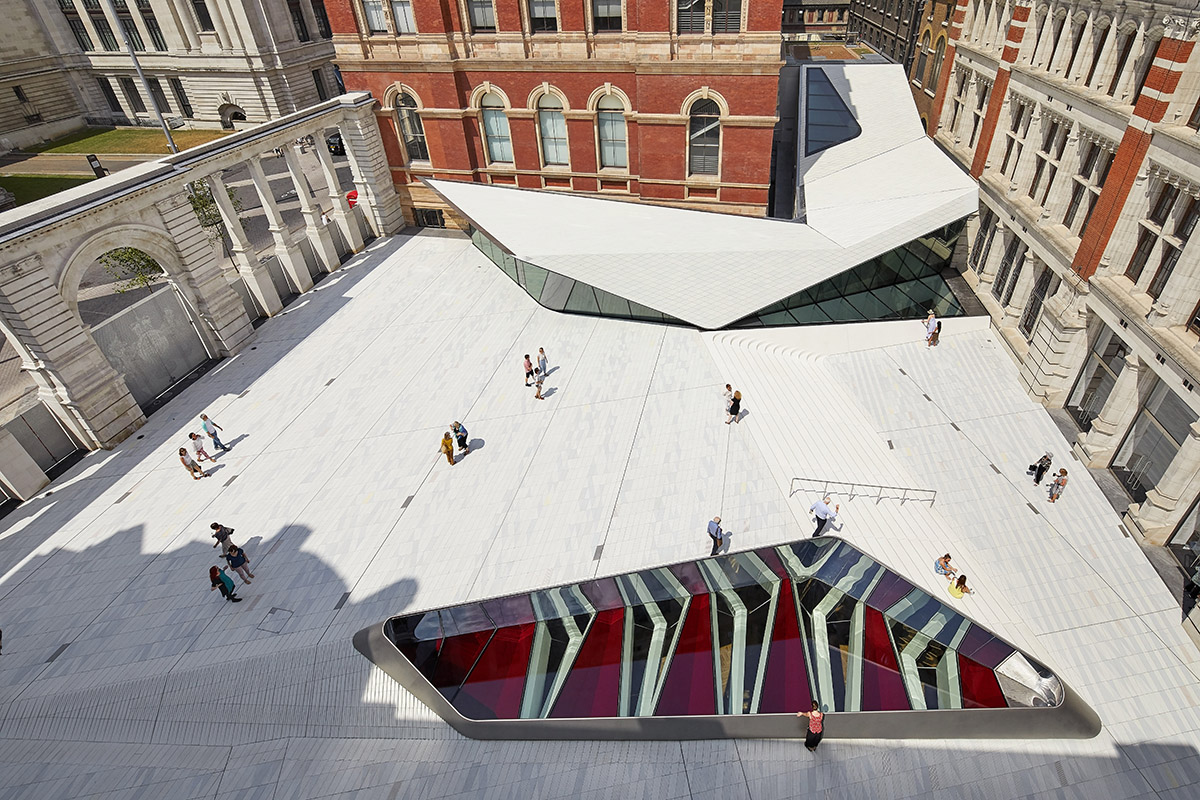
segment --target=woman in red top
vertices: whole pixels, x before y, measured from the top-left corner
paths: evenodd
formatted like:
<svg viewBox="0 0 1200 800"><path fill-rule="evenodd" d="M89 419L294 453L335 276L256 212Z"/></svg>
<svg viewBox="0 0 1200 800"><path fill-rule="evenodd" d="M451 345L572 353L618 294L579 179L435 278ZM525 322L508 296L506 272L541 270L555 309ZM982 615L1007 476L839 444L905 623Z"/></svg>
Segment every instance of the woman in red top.
<svg viewBox="0 0 1200 800"><path fill-rule="evenodd" d="M805 743L806 748L811 752L815 751L821 740L823 735L823 718L824 714L819 710L819 706L817 702L813 700L811 712L798 712L797 717L808 717L808 729L806 734Z"/></svg>

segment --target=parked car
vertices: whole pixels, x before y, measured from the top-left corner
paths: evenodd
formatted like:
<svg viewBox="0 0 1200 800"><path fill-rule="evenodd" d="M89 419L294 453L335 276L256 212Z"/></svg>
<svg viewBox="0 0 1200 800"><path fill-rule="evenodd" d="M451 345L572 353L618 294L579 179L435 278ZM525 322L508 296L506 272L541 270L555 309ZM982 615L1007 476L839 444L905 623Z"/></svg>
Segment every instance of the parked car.
<svg viewBox="0 0 1200 800"><path fill-rule="evenodd" d="M334 133L325 140L330 153L334 155L345 155L345 147L340 133Z"/></svg>

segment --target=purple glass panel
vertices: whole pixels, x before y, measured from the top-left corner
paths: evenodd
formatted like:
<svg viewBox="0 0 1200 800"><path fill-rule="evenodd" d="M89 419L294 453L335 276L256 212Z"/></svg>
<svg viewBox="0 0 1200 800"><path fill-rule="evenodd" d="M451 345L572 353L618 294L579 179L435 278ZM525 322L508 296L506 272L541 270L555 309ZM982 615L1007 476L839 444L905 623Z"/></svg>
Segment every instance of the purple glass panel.
<svg viewBox="0 0 1200 800"><path fill-rule="evenodd" d="M624 601L617 587L615 579L605 578L581 584L580 587L584 595L597 611L624 607Z"/></svg>
<svg viewBox="0 0 1200 800"><path fill-rule="evenodd" d="M470 672L494 631L485 630L447 638L442 642L436 663L432 663L432 672L423 672L430 681L449 701L453 702L460 686L465 678Z"/></svg>
<svg viewBox="0 0 1200 800"><path fill-rule="evenodd" d="M868 606L865 610L864 633L864 669L862 711L907 710L911 708L899 669L897 657L882 612Z"/></svg>
<svg viewBox="0 0 1200 800"><path fill-rule="evenodd" d="M691 595L706 595L710 590L703 578L696 562L688 562L674 565L667 568Z"/></svg>
<svg viewBox="0 0 1200 800"><path fill-rule="evenodd" d="M962 691L964 709L977 708L1006 708L1007 704L995 673L991 670L960 654L958 657L960 684Z"/></svg>
<svg viewBox="0 0 1200 800"><path fill-rule="evenodd" d="M995 669L1000 663L1014 652L1013 648L984 629L972 624L956 649L961 654L991 669Z"/></svg>
<svg viewBox="0 0 1200 800"><path fill-rule="evenodd" d="M482 605L477 603L473 603L445 609L441 613L441 618L444 634L448 637L485 630L491 630L496 627Z"/></svg>
<svg viewBox="0 0 1200 800"><path fill-rule="evenodd" d="M803 644L800 634L794 596L790 580L785 579L781 584L759 709L759 713L776 713L795 712L810 708L811 697Z"/></svg>
<svg viewBox="0 0 1200 800"><path fill-rule="evenodd" d="M778 554L774 548L764 548L754 551L772 571L777 576L783 579L790 579L790 574L787 570Z"/></svg>
<svg viewBox="0 0 1200 800"><path fill-rule="evenodd" d="M867 599L867 604L874 608L885 611L909 593L914 588L912 584L892 572L886 572L877 584Z"/></svg>
<svg viewBox="0 0 1200 800"><path fill-rule="evenodd" d="M597 614L550 714L551 717L618 717L619 684L624 628L624 608L603 610Z"/></svg>
<svg viewBox="0 0 1200 800"><path fill-rule="evenodd" d="M536 621L530 595L526 594L498 598L482 603L483 608L493 622L495 627L500 628L527 624Z"/></svg>
<svg viewBox="0 0 1200 800"><path fill-rule="evenodd" d="M535 628L535 623L498 630L486 647L458 693L451 701L459 712L471 719L513 719L519 716L520 708Z"/></svg>
<svg viewBox="0 0 1200 800"><path fill-rule="evenodd" d="M700 594L691 599L679 640L670 664L655 713L660 716L713 715L716 709L714 668L712 650L710 607L710 597L706 594Z"/></svg>

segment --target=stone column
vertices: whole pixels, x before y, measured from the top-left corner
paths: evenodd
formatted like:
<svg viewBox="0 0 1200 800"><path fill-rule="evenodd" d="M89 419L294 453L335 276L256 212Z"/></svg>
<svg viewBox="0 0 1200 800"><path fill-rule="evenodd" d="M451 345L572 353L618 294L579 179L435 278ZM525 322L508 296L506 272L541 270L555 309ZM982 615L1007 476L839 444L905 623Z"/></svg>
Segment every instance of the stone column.
<svg viewBox="0 0 1200 800"><path fill-rule="evenodd" d="M396 192L374 112L374 102L345 108L345 116L339 125L354 178L359 203L363 204L364 215L376 236L390 235L399 232L405 225L399 198Z"/></svg>
<svg viewBox="0 0 1200 800"><path fill-rule="evenodd" d="M291 277L294 284L301 293L308 291L313 285L312 279L302 256L289 240L289 232L280 212L261 163L261 156L252 156L247 163L252 181L259 196L268 221L268 228L274 240L274 251L286 273Z"/></svg>
<svg viewBox="0 0 1200 800"><path fill-rule="evenodd" d="M1156 46L1152 43L1149 53L1143 52L1145 48L1145 36L1146 30L1144 22L1139 22L1130 54L1123 67L1121 76L1113 96L1119 102L1132 101L1132 96L1135 89L1134 82L1139 72L1139 68L1146 58L1152 58Z"/></svg>
<svg viewBox="0 0 1200 800"><path fill-rule="evenodd" d="M201 226L187 197L183 195L176 195L156 203L170 237L176 244L184 272L182 276L167 273L169 278L184 300L186 306L211 352L224 356L235 354L250 337L253 330L240 298L223 275L206 232Z"/></svg>
<svg viewBox="0 0 1200 800"><path fill-rule="evenodd" d="M49 484L50 480L17 439L5 428L0 425L0 479L9 494L22 501L30 499L42 488Z"/></svg>
<svg viewBox="0 0 1200 800"><path fill-rule="evenodd" d="M1084 295L1079 290L1086 291L1086 283L1077 282L1067 273L1055 294L1047 298L1033 335L1030 339L1028 356L1020 363L1021 381L1032 398L1048 407L1058 408L1064 405L1080 364L1087 358L1086 332L1087 314Z"/></svg>
<svg viewBox="0 0 1200 800"><path fill-rule="evenodd" d="M281 299L266 267L262 265L251 245L240 222L237 212L229 198L227 188L219 174L212 174L206 178L232 244L232 257L237 270L244 280L250 292L257 300L267 315L273 316L281 311L283 307Z"/></svg>
<svg viewBox="0 0 1200 800"><path fill-rule="evenodd" d="M1124 12L1119 6L1116 12L1103 32L1104 40L1094 73L1088 88L1103 92L1112 79L1116 66L1115 62L1119 54L1117 50L1117 42L1121 37L1119 29L1124 20Z"/></svg>
<svg viewBox="0 0 1200 800"><path fill-rule="evenodd" d="M1099 415L1093 420L1091 430L1077 434L1077 452L1088 467L1106 467L1111 460L1118 442L1133 420L1139 408L1138 395L1138 382L1140 374L1140 362L1136 354L1130 353L1124 358L1124 365Z"/></svg>
<svg viewBox="0 0 1200 800"><path fill-rule="evenodd" d="M0 321L22 360L22 369L29 373L39 387L39 396L64 424L89 449L113 447L145 423L145 417L123 381L64 300L42 264L39 255L0 267Z"/></svg>
<svg viewBox="0 0 1200 800"><path fill-rule="evenodd" d="M195 21L192 16L193 12L187 0L170 0L169 5L171 16L178 24L177 32L184 50L196 50L200 48L200 41ZM164 30L164 37L168 34L168 30Z"/></svg>
<svg viewBox="0 0 1200 800"><path fill-rule="evenodd" d="M1061 222L1075 185L1074 177L1075 167L1079 162L1078 154L1080 147L1080 126L1074 121L1070 126L1063 155L1059 162L1059 166L1054 179L1054 184L1043 207L1042 219L1044 224L1057 224Z"/></svg>
<svg viewBox="0 0 1200 800"><path fill-rule="evenodd" d="M322 146L324 142L319 142L315 149L326 181L327 197L332 206L332 216L351 251L356 254L363 249L364 243L361 230L341 190L340 182L331 155L326 147Z"/></svg>
<svg viewBox="0 0 1200 800"><path fill-rule="evenodd" d="M980 287L977 291L981 294L985 291L990 294L990 286L994 281L1006 248L1003 223L998 220L995 224L995 233L992 238L985 260L978 273Z"/></svg>
<svg viewBox="0 0 1200 800"><path fill-rule="evenodd" d="M322 221L320 210L313 201L311 188L299 158L298 150L293 146L283 148L285 160L296 191L306 226L306 234L316 257L324 272L331 272L339 267L340 261L328 228ZM320 143L313 148L319 150L324 143Z"/></svg>
<svg viewBox="0 0 1200 800"><path fill-rule="evenodd" d="M1188 488L1194 481L1200 469L1200 421L1192 424L1178 452L1154 487L1148 491L1144 503L1130 505L1126 515L1138 528L1149 543L1162 546L1189 505L1182 501Z"/></svg>
<svg viewBox="0 0 1200 800"><path fill-rule="evenodd" d="M1064 76L1069 82L1080 83L1086 76L1086 71L1090 66L1089 52L1092 47L1095 28L1095 8L1089 12L1083 29L1080 36L1078 46L1074 48L1075 56L1070 66L1070 73Z"/></svg>
<svg viewBox="0 0 1200 800"><path fill-rule="evenodd" d="M1040 258L1038 258L1026 248L1024 255L1018 258L1013 268L1015 271L1020 264L1020 274L1016 276L1016 281L1010 302L1004 306L1004 313L999 325L1014 327L1018 324L1030 297L1035 278L1043 265Z"/></svg>

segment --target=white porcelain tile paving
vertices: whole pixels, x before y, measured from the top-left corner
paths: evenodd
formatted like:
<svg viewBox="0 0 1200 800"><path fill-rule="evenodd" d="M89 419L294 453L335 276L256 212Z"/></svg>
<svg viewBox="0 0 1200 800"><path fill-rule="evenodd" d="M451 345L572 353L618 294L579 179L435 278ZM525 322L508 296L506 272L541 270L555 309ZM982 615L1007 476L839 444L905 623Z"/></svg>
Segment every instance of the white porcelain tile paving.
<svg viewBox="0 0 1200 800"><path fill-rule="evenodd" d="M704 334L689 329L558 314L540 307L460 237L417 234L380 241L257 330L249 347L209 372L113 452L92 454L0 524L0 798L530 798L837 798L1194 797L1200 794L1200 655L1180 627L1179 611L1084 471L1077 470L1055 425L1021 391L1016 372L984 324L950 319L938 348L926 349L908 323ZM937 489L934 505L841 494L840 534L934 593L944 590L931 561L947 548L978 590L962 610L1045 660L1096 708L1106 727L1089 741L826 741L814 756L796 742L483 742L464 739L351 647L354 632L391 615L706 555L706 520L720 512L736 550L806 537L814 488L789 491L796 476ZM234 606L208 590L207 568L216 562L208 522L232 524L257 576ZM235 447L204 482L190 482L173 454L206 411ZM1047 446L1073 471L1063 502L1050 507L1023 467ZM551 358L545 401L522 385L521 356L542 346ZM455 418L467 424L474 449L451 467L437 451L441 434ZM726 381L744 392L745 418L724 426L721 392Z"/></svg>

